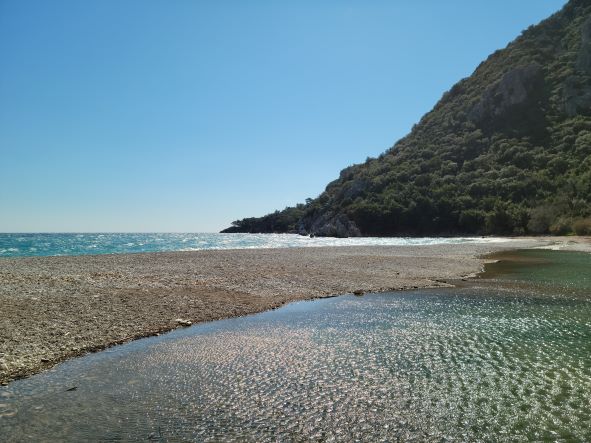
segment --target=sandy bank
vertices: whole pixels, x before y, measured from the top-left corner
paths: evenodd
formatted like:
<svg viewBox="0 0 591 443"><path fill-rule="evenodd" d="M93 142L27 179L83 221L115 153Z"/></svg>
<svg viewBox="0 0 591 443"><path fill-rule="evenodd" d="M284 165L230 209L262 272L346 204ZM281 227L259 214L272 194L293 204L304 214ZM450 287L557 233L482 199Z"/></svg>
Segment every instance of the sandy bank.
<svg viewBox="0 0 591 443"><path fill-rule="evenodd" d="M356 291L373 292L448 285L447 281L472 275L482 269L482 254L502 250L537 247L556 247L564 249L591 250L589 239L539 239L525 238L503 242L458 245L342 247L208 251L63 257L0 258L0 383L33 374L67 358L140 337L151 335L178 327L180 319L198 322L248 314L276 307L290 301L350 293Z"/></svg>

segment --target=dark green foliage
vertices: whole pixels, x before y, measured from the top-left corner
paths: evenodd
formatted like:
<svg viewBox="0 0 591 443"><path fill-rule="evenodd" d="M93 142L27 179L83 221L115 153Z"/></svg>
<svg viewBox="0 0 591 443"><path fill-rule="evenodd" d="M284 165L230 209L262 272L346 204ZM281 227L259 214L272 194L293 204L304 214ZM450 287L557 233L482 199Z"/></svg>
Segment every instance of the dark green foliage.
<svg viewBox="0 0 591 443"><path fill-rule="evenodd" d="M571 233L575 230L574 227L574 222L572 218L568 217L558 217L554 223L550 225L549 230L550 234L555 235L566 235Z"/></svg>
<svg viewBox="0 0 591 443"><path fill-rule="evenodd" d="M546 234L550 232L553 225L552 231L557 234L560 232L563 233L568 233L570 229L565 226L567 220L563 219L559 220L561 214L561 207L549 205L545 205L533 209L530 213L530 218L527 227L529 231L534 234Z"/></svg>
<svg viewBox="0 0 591 443"><path fill-rule="evenodd" d="M458 82L412 130L408 135L379 157L344 169L319 197L296 207L262 217L245 219L234 223L231 232L314 232L315 222L336 214L344 214L364 235L545 234L567 234L584 224L591 211L591 1L571 0L564 9L538 25L531 27L505 49L495 52L469 77Z"/></svg>
<svg viewBox="0 0 591 443"><path fill-rule="evenodd" d="M274 233L297 232L296 226L298 222L304 214L305 205L300 204L295 207L290 207L286 208L282 211L276 211L263 217L257 218L247 218L233 222L231 227L224 230L221 232L228 233L244 232L251 233L259 233L261 232Z"/></svg>

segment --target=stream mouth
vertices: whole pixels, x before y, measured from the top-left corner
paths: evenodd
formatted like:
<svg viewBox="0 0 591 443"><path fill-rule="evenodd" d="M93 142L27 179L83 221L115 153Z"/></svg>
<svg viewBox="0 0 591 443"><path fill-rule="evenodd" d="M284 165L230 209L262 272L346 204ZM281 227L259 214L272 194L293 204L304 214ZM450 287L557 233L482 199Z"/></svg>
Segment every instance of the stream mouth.
<svg viewBox="0 0 591 443"><path fill-rule="evenodd" d="M588 275L591 264L591 254L535 250L497 258L476 281L463 287L341 297L293 303L274 311L198 325L160 336L144 339L66 362L48 371L0 388L0 433L2 441L344 441L513 441L536 440L591 441L591 286Z"/></svg>

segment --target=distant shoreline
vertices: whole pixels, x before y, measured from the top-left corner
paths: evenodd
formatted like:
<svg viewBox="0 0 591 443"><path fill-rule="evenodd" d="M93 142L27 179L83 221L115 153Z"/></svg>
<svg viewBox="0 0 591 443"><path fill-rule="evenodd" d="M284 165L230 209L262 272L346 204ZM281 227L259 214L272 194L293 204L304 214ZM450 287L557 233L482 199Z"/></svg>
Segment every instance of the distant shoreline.
<svg viewBox="0 0 591 443"><path fill-rule="evenodd" d="M346 246L303 248L245 249L39 257L0 258L0 303L2 310L0 321L0 382L4 383L42 371L66 359L138 338L157 334L188 324L244 315L275 308L292 301L325 297L356 292L378 292L433 287L450 286L453 280L470 277L481 271L485 254L499 251L540 247L591 251L591 239L582 237L508 238L498 242L424 245L420 246Z"/></svg>

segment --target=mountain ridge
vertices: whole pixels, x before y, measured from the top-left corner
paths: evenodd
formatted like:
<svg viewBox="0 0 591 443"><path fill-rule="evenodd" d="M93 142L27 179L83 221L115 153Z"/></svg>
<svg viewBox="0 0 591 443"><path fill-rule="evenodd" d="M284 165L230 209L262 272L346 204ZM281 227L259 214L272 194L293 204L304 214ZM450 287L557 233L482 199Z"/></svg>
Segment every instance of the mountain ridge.
<svg viewBox="0 0 591 443"><path fill-rule="evenodd" d="M536 25L529 27L503 49L494 52L476 68L472 75L457 82L420 120L407 135L378 157L343 169L318 197L305 203L263 216L238 220L222 232L290 232L326 236L503 234L501 235L591 233L591 88L591 2L587 0L571 0L559 11Z"/></svg>

